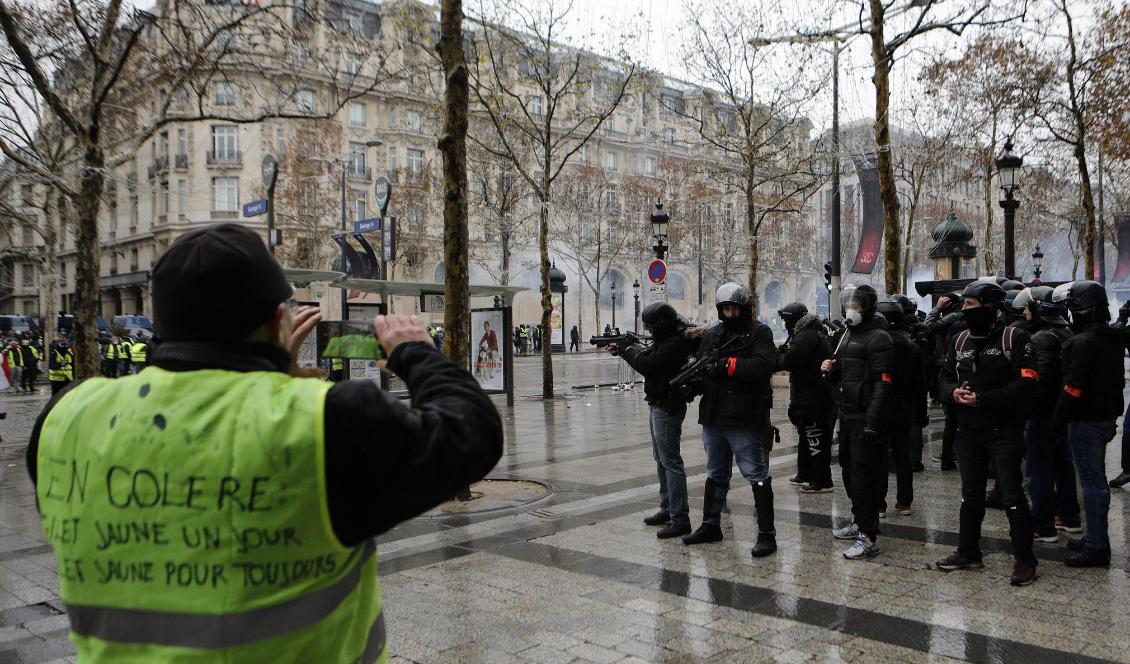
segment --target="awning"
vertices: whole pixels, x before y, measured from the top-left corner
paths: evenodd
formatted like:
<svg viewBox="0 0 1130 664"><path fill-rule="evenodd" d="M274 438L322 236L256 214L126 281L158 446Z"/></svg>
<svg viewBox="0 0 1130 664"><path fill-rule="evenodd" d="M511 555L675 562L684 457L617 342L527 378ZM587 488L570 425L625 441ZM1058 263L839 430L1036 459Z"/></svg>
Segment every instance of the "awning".
<svg viewBox="0 0 1130 664"><path fill-rule="evenodd" d="M443 283L425 282L416 282L345 278L334 282L330 285L337 287L385 296L402 296L417 297L423 294L443 294L445 285ZM485 297L502 296L505 303L510 306L515 295L520 292L530 290L526 287L479 284L470 284L469 288L471 297Z"/></svg>

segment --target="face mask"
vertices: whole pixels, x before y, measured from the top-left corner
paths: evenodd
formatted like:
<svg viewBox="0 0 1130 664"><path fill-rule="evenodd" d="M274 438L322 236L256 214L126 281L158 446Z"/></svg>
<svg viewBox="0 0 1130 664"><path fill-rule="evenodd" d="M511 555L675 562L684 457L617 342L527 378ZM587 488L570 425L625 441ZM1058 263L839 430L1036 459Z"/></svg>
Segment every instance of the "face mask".
<svg viewBox="0 0 1130 664"><path fill-rule="evenodd" d="M988 307L978 307L963 310L963 314L971 331L975 333L982 333L987 332L996 319L996 310Z"/></svg>
<svg viewBox="0 0 1130 664"><path fill-rule="evenodd" d="M845 319L845 323L850 327L857 326L863 322L863 316L861 312L857 311L847 311Z"/></svg>

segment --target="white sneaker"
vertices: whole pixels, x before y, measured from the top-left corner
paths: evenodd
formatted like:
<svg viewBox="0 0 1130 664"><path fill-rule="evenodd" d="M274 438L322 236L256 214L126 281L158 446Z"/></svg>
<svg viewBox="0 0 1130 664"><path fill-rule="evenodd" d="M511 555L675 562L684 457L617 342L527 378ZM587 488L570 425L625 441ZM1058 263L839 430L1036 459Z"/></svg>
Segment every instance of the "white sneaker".
<svg viewBox="0 0 1130 664"><path fill-rule="evenodd" d="M857 525L852 521L841 527L832 529L833 538L845 540L855 540L859 535L859 531Z"/></svg>
<svg viewBox="0 0 1130 664"><path fill-rule="evenodd" d="M877 555L879 552L877 545L864 534L860 534L849 549L842 554L846 559L853 560L865 559Z"/></svg>

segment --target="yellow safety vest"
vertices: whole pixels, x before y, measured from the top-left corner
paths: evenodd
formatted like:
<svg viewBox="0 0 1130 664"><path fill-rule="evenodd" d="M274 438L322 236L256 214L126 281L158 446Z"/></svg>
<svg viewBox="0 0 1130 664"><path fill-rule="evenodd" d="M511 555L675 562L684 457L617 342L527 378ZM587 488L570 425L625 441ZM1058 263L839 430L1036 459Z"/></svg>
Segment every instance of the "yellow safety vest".
<svg viewBox="0 0 1130 664"><path fill-rule="evenodd" d="M57 367L52 368L48 367L48 380L56 382L69 381L73 379L73 355L69 349L65 354L58 351L52 348L51 352L54 354Z"/></svg>
<svg viewBox="0 0 1130 664"><path fill-rule="evenodd" d="M130 349L130 360L135 363L145 363L147 355L147 344L143 342L135 342Z"/></svg>
<svg viewBox="0 0 1130 664"><path fill-rule="evenodd" d="M170 372L153 367L120 379L90 378L66 394L47 415L39 438L37 496L44 528L57 556L61 598L66 604L79 661L148 662L385 662L387 653L374 543L347 548L337 540L329 519L324 466L324 401L330 384L314 379L297 379L279 372L240 372L213 370Z"/></svg>

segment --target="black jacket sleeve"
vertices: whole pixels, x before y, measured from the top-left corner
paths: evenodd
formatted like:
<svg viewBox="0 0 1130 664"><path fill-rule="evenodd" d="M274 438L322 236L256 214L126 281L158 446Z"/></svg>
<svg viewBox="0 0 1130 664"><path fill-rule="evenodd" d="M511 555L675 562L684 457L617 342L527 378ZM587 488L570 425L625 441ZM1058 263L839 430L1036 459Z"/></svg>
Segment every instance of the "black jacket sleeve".
<svg viewBox="0 0 1130 664"><path fill-rule="evenodd" d="M686 345L681 343L658 343L650 348L634 344L621 351L621 356L629 366L646 377L662 378L666 376L674 375L683 364L688 353Z"/></svg>
<svg viewBox="0 0 1130 664"><path fill-rule="evenodd" d="M412 400L411 409L370 381L348 381L335 385L327 395L325 413L325 455L330 519L338 539L347 546L355 545L437 505L489 472L501 457L503 438L500 416L491 401L468 372L446 358L430 344L419 342L399 346L389 358L388 367L406 381Z"/></svg>
<svg viewBox="0 0 1130 664"><path fill-rule="evenodd" d="M757 383L767 381L775 369L776 357L776 347L773 341L771 330L767 326L757 325L752 334L752 348L750 357L736 358L735 368L731 376L736 380L748 383Z"/></svg>
<svg viewBox="0 0 1130 664"><path fill-rule="evenodd" d="M960 387L956 370L956 352L953 341L948 339L945 349L944 359L939 369L939 381L938 390L940 399L943 403L954 404L953 391Z"/></svg>
<svg viewBox="0 0 1130 664"><path fill-rule="evenodd" d="M914 421L922 427L928 422L927 401L927 388L924 371L922 369L923 354L919 346L912 342L910 349L911 360L909 364L910 373L908 385L912 401Z"/></svg>
<svg viewBox="0 0 1130 664"><path fill-rule="evenodd" d="M1010 361L1012 373L1011 379L1001 387L981 391L977 393L977 402L980 407L1005 410L1021 410L1035 398L1038 385L1037 359L1030 335L1019 328L1013 333L1011 357Z"/></svg>
<svg viewBox="0 0 1130 664"><path fill-rule="evenodd" d="M785 351L782 356L779 368L792 372L799 372L809 366L814 360L821 361L827 358L826 345L822 343L823 339L818 331L807 329L799 332L792 337Z"/></svg>
<svg viewBox="0 0 1130 664"><path fill-rule="evenodd" d="M876 331L871 337L868 344L869 375L874 384L871 395L871 399L865 415L866 426L876 430L882 429L883 420L889 406L889 401L891 397L892 377L895 355L893 342L890 336L885 331L881 332Z"/></svg>

